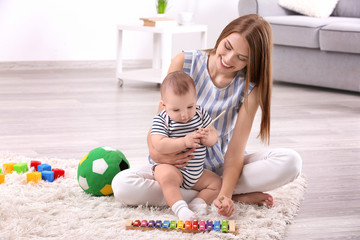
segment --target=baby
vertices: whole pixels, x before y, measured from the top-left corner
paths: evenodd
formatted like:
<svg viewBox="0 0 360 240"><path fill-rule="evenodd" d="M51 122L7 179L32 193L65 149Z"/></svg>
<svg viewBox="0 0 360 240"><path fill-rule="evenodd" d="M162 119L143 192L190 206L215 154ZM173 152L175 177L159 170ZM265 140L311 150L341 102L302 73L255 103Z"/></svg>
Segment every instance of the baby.
<svg viewBox="0 0 360 240"><path fill-rule="evenodd" d="M192 155L194 156L185 167L179 169L175 166L170 164L160 164L155 162L150 159L150 163L154 165L153 171L155 179L159 182L166 201L180 220L190 220L195 218L195 212L202 212L206 211L207 207L218 195L221 185L221 180L219 176L211 171L204 169L204 162L206 155L206 146L212 146L218 141L218 135L216 130L211 124L211 119L207 112L199 106L196 105L196 91L193 79L188 75L180 70L167 75L161 86L161 100L164 110L154 117L151 134L151 139L155 149L160 153L167 154L180 153L192 148L196 148ZM183 199L180 188L193 189L199 191L198 195L188 205Z"/></svg>

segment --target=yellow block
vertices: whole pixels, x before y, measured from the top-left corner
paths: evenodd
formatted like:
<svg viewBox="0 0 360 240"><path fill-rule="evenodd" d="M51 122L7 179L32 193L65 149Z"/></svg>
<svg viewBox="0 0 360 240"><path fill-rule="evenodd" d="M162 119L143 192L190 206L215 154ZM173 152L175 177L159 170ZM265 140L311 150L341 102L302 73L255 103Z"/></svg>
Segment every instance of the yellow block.
<svg viewBox="0 0 360 240"><path fill-rule="evenodd" d="M14 170L14 165L18 164L16 163L5 163L3 164L4 172L5 173L12 173Z"/></svg>
<svg viewBox="0 0 360 240"><path fill-rule="evenodd" d="M0 184L4 183L5 181L5 175L4 174L0 174Z"/></svg>
<svg viewBox="0 0 360 240"><path fill-rule="evenodd" d="M26 174L27 178L27 183L32 182L37 183L42 180L42 176L41 172L30 172L32 173L28 173Z"/></svg>

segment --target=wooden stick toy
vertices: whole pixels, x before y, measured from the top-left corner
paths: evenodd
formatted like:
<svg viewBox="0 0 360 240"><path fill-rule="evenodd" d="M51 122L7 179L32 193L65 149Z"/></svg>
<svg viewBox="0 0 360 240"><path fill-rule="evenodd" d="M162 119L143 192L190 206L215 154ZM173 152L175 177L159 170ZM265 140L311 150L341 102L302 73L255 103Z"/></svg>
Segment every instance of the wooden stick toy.
<svg viewBox="0 0 360 240"><path fill-rule="evenodd" d="M216 118L211 121L211 123L205 128L209 128L212 124L213 125L215 121L219 119L223 114L225 114L226 111L225 110L219 114Z"/></svg>
<svg viewBox="0 0 360 240"><path fill-rule="evenodd" d="M127 220L125 227L126 230L138 230L145 231L156 230L156 229L164 231L178 231L190 233L199 233L209 231L216 231L224 233L228 233L237 234L238 230L236 227L234 220L214 220L216 221L208 220L206 221L202 220L198 221L197 219L192 221L188 220L184 222L183 220L177 220L179 221L171 220L172 221L166 220L163 221L159 220L148 220L150 221L145 220L139 221L141 220Z"/></svg>

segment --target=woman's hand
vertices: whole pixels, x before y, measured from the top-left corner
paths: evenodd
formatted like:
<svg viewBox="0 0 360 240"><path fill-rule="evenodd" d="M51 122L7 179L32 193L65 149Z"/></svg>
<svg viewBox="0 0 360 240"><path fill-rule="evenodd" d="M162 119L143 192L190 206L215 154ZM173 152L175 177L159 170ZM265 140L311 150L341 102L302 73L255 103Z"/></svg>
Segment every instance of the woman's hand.
<svg viewBox="0 0 360 240"><path fill-rule="evenodd" d="M231 198L229 198L225 196L219 196L213 201L214 205L218 208L218 213L226 217L230 217L233 213L235 209L235 206Z"/></svg>
<svg viewBox="0 0 360 240"><path fill-rule="evenodd" d="M154 149L150 152L150 157L151 155L152 160L158 163L165 164L169 164L173 165L178 168L182 168L188 165L188 163L187 162L193 158L194 158L194 156L189 154L192 154L195 150L195 148L194 148L182 153L166 154L161 154Z"/></svg>
<svg viewBox="0 0 360 240"><path fill-rule="evenodd" d="M156 150L153 146L152 141L150 136L151 130L151 128L148 133L147 140L148 147L149 151L149 154L152 160L160 164L169 164L173 165L178 168L182 168L188 165L188 163L187 162L193 158L194 158L194 156L189 154L192 154L195 150L195 148L190 149L185 152L180 153L162 154L157 151Z"/></svg>

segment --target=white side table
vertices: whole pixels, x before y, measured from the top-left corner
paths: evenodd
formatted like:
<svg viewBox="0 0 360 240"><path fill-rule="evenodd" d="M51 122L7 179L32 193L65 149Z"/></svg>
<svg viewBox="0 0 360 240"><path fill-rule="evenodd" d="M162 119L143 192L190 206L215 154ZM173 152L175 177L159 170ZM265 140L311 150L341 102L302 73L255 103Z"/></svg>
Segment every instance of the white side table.
<svg viewBox="0 0 360 240"><path fill-rule="evenodd" d="M172 38L172 34L191 33L201 33L201 48L206 49L207 33L207 25L193 25L162 27L155 27L139 25L118 25L118 33L117 66L116 75L119 82L119 86L122 86L124 80L132 80L149 82L160 83L166 75L171 62ZM153 33L153 55L152 68L123 71L122 63L123 41L123 33L125 30L130 31L137 31Z"/></svg>

